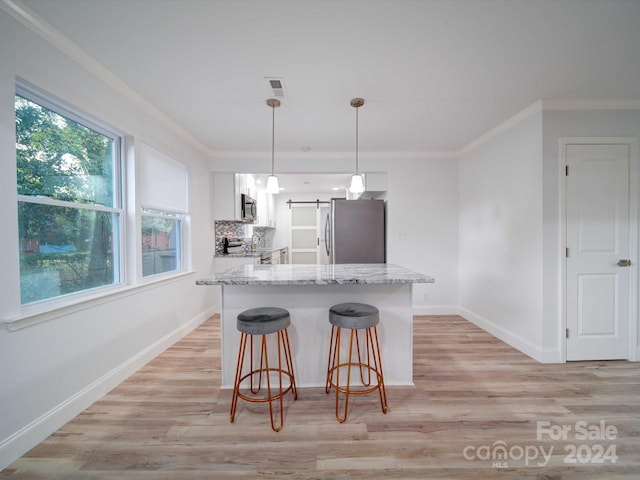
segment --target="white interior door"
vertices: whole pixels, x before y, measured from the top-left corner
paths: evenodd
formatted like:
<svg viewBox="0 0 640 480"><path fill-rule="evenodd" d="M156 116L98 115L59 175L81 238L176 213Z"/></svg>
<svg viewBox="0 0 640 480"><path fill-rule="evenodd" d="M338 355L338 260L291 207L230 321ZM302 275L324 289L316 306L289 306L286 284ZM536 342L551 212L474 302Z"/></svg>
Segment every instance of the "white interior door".
<svg viewBox="0 0 640 480"><path fill-rule="evenodd" d="M566 180L566 235L567 250L566 267L567 323L566 360L621 359L629 358L630 272L630 262L631 252L629 239L630 219L630 146L622 144L598 145L581 145L571 144L566 146L565 154L568 168Z"/></svg>

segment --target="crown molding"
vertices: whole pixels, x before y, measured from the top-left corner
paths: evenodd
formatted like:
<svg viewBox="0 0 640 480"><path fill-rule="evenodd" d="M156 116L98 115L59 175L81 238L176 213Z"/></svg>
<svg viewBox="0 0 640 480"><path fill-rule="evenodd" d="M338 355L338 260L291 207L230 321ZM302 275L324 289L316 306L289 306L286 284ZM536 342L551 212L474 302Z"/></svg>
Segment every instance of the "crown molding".
<svg viewBox="0 0 640 480"><path fill-rule="evenodd" d="M534 115L538 114L542 112L542 101L541 99L508 119L464 146L455 152L455 156L459 157L468 153L476 149L493 138L507 131L523 121Z"/></svg>
<svg viewBox="0 0 640 480"><path fill-rule="evenodd" d="M580 110L584 111L607 110L640 110L640 100L632 99L617 99L612 100L539 100L534 103L456 151L453 156L459 157L474 150L491 139L503 133L533 115L546 111L576 111Z"/></svg>
<svg viewBox="0 0 640 480"><path fill-rule="evenodd" d="M640 100L634 99L614 99L610 100L541 100L543 110L563 110L567 111L574 110L640 110Z"/></svg>
<svg viewBox="0 0 640 480"><path fill-rule="evenodd" d="M95 58L41 17L17 0L0 0L0 7L23 25L91 73L104 83L147 113L203 154L210 156L211 150L164 113Z"/></svg>
<svg viewBox="0 0 640 480"><path fill-rule="evenodd" d="M456 152L452 151L433 152L427 151L386 151L384 152L359 152L359 158L363 160L408 159L429 159L456 158ZM354 160L354 152L350 151L346 152L335 151L319 152L308 152L287 151L283 152L276 152L276 160ZM223 159L230 160L234 159L243 160L265 159L270 158L270 152L242 151L213 151L209 154L211 159Z"/></svg>

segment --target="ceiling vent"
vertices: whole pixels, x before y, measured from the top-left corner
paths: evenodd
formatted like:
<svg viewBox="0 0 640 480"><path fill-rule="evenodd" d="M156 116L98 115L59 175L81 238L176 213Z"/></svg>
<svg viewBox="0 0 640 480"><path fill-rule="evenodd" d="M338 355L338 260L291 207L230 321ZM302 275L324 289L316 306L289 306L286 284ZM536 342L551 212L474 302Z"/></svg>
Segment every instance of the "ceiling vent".
<svg viewBox="0 0 640 480"><path fill-rule="evenodd" d="M278 98L285 98L285 91L284 82L282 78L274 77L267 77L269 88L273 97Z"/></svg>

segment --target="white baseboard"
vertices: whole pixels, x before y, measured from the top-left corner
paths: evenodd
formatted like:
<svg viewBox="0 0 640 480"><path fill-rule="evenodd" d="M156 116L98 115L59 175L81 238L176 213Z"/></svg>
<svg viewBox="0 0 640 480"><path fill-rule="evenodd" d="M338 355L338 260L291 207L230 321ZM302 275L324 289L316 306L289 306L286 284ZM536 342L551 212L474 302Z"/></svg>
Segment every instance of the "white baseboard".
<svg viewBox="0 0 640 480"><path fill-rule="evenodd" d="M64 425L154 358L212 316L214 308L210 308L175 329L103 376L81 390L40 417L0 442L0 470L5 468Z"/></svg>
<svg viewBox="0 0 640 480"><path fill-rule="evenodd" d="M462 307L459 307L459 313L462 317L506 343L537 361L541 363L563 363L561 352L557 349L543 349L518 335L494 323L489 320L470 311Z"/></svg>
<svg viewBox="0 0 640 480"><path fill-rule="evenodd" d="M452 305L413 305L413 315L459 315L459 307Z"/></svg>

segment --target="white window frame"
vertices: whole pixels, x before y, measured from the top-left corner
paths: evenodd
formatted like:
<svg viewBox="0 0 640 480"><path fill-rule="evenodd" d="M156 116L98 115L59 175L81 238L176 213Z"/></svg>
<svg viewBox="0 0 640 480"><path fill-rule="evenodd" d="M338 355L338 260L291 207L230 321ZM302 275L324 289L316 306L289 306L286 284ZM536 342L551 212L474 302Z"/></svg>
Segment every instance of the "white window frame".
<svg viewBox="0 0 640 480"><path fill-rule="evenodd" d="M123 163L124 159L123 144L123 135L82 113L50 95L44 93L17 82L15 89L15 94L111 139L113 143L114 158L113 163L113 207L96 204L87 204L58 200L46 197L17 194L17 202L48 205L105 212L117 215L118 221L113 227L113 276L115 280L110 284L86 289L24 304L21 303L21 316L27 317L35 313L52 311L89 300L111 294L120 289L127 283L127 274L125 266L125 238L126 211L124 207L124 186Z"/></svg>

